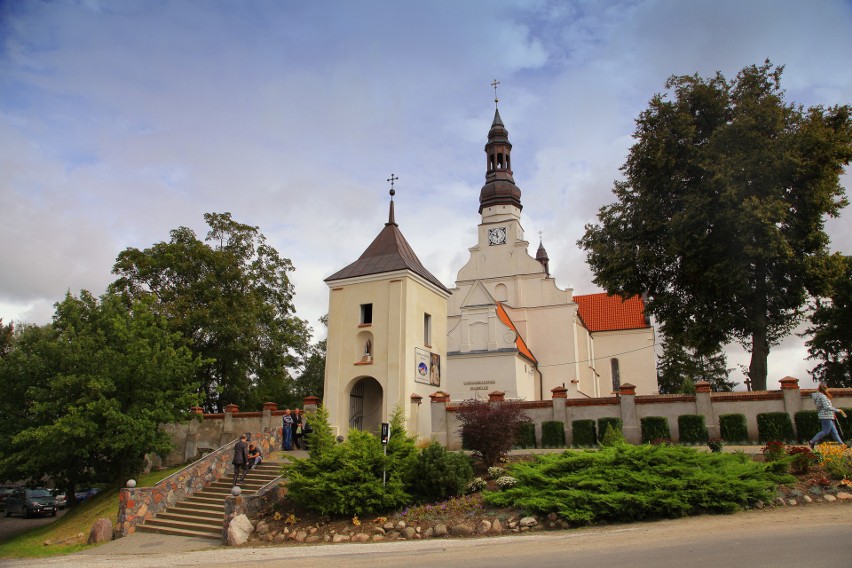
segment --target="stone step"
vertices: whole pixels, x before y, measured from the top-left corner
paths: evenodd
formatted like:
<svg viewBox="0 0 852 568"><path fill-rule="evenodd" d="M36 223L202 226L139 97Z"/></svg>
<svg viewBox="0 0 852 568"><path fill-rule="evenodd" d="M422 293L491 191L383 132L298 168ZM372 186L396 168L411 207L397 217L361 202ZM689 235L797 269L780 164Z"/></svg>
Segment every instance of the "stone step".
<svg viewBox="0 0 852 568"><path fill-rule="evenodd" d="M222 514L218 515L205 515L201 513L191 513L175 512L171 510L158 514L156 518L159 521L179 522L205 526L222 529Z"/></svg>
<svg viewBox="0 0 852 568"><path fill-rule="evenodd" d="M177 526L168 524L161 524L155 523L156 518L146 523L137 527L137 531L152 533L167 534L177 536L204 538L218 540L222 540L222 534L221 521L218 529L200 527L186 523L181 526Z"/></svg>

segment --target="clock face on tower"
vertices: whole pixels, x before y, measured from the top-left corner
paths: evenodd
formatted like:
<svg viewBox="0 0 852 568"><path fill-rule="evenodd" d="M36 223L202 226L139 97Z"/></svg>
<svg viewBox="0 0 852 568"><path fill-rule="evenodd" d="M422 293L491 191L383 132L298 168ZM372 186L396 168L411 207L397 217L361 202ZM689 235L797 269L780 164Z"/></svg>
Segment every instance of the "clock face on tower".
<svg viewBox="0 0 852 568"><path fill-rule="evenodd" d="M497 245L504 244L506 241L507 232L505 227L500 227L496 228L492 228L488 229L488 239L489 245Z"/></svg>

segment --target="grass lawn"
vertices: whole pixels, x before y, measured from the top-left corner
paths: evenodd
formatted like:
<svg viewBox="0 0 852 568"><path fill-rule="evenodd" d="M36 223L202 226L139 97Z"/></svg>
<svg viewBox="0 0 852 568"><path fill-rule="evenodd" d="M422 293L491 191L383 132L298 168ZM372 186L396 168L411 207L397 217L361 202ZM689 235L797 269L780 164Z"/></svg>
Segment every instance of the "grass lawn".
<svg viewBox="0 0 852 568"><path fill-rule="evenodd" d="M85 545L91 526L100 518L110 518L114 525L117 521L118 505L118 489L110 489L67 511L63 517L49 524L37 527L13 537L0 545L0 558L43 557L73 553L96 545ZM183 466L142 475L137 481L139 487L151 486L175 472L180 470ZM45 541L52 544L45 545Z"/></svg>

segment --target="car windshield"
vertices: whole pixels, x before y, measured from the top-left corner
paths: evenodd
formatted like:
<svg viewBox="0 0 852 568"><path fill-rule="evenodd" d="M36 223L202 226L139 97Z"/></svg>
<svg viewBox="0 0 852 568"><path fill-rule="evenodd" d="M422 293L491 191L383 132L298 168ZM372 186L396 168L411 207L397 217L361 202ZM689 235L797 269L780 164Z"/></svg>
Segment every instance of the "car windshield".
<svg viewBox="0 0 852 568"><path fill-rule="evenodd" d="M33 498L49 497L53 496L52 495L49 490L45 489L34 489L29 491L29 496Z"/></svg>

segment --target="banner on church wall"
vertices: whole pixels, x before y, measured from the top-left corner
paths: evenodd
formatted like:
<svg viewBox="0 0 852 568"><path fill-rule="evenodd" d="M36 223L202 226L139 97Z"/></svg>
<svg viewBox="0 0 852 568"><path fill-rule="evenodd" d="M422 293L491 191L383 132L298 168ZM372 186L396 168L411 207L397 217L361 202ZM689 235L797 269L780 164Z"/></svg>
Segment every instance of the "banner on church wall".
<svg viewBox="0 0 852 568"><path fill-rule="evenodd" d="M440 355L419 348L415 348L415 382L436 386L440 386Z"/></svg>

